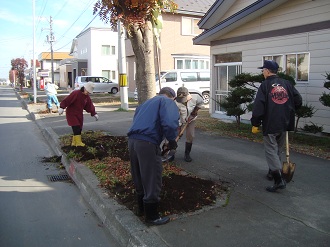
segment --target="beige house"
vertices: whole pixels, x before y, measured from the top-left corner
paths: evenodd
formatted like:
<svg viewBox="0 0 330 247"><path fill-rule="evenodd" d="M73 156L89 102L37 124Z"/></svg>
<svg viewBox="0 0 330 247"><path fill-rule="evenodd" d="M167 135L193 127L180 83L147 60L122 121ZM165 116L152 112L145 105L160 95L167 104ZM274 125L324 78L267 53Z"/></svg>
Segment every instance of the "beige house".
<svg viewBox="0 0 330 247"><path fill-rule="evenodd" d="M193 44L192 38L198 35L202 32L197 25L201 18L211 6L214 2L214 0L195 1L183 0L176 0L178 7L177 13L162 13L163 23L163 28L160 35L161 48L155 54L156 74L158 70L158 65L160 71L165 71L173 69L210 69L210 64L209 55L210 51L209 47L196 45ZM136 68L135 63L135 57L131 45L130 40L127 39L125 43L126 49L127 75L129 92L134 92L136 87L135 80L135 72Z"/></svg>
<svg viewBox="0 0 330 247"><path fill-rule="evenodd" d="M51 69L51 60L52 62L51 52L43 52L39 54L38 59L39 60L41 69L37 72L37 77L39 80L42 76L46 82L47 81L51 82L52 78ZM53 65L54 77L54 81L57 85L62 86L60 82L60 68L61 60L71 58L73 57L69 55L69 52L53 52Z"/></svg>
<svg viewBox="0 0 330 247"><path fill-rule="evenodd" d="M195 45L203 45L210 47L211 71L212 78L211 83L211 97L221 102L228 93L228 83L232 77L241 72L260 73L257 67L261 66L264 60L272 59L277 61L282 71L294 77L296 81L296 87L302 95L304 103L314 106L317 111L312 118L300 119L300 126L315 124L324 128L324 132L330 133L330 108L322 105L319 100L322 93L327 90L323 87L326 72L330 73L330 0L258 0L217 0L207 12L198 24L199 28L205 30L192 40ZM210 110L214 117L224 118L226 115L221 106L211 99ZM250 120L250 114L246 114L243 119Z"/></svg>

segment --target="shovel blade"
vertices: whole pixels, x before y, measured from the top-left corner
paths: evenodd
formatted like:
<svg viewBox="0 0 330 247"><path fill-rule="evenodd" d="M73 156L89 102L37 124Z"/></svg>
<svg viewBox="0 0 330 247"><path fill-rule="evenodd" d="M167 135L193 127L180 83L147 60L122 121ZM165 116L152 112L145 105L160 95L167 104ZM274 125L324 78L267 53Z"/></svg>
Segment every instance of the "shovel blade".
<svg viewBox="0 0 330 247"><path fill-rule="evenodd" d="M289 162L284 162L282 167L282 171L283 177L288 184L292 179L295 171L296 165L296 164L291 162L287 163Z"/></svg>
<svg viewBox="0 0 330 247"><path fill-rule="evenodd" d="M163 156L162 154L161 160L162 158L162 162L166 162L168 161L175 155L176 151L177 150L168 150Z"/></svg>

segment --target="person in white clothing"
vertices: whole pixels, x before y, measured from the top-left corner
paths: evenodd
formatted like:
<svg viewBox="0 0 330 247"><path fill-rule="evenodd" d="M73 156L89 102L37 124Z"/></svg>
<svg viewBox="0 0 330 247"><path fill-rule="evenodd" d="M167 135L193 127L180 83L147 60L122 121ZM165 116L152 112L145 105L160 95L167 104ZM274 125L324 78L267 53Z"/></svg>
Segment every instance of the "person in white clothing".
<svg viewBox="0 0 330 247"><path fill-rule="evenodd" d="M186 128L186 138L185 149L184 160L187 162L191 162L192 158L190 157L190 153L192 148L192 144L195 136L195 122L194 120L197 115L198 110L202 107L203 103L203 98L198 95L197 99L193 98L190 94L187 88L183 87L179 87L177 91L176 103L179 109L180 117L179 122L179 126L183 126L184 124L188 124Z"/></svg>
<svg viewBox="0 0 330 247"><path fill-rule="evenodd" d="M52 83L48 82L46 82L45 90L47 97L47 108L49 113L52 113L52 104L54 103L58 109L60 105L57 96L57 92L58 86Z"/></svg>

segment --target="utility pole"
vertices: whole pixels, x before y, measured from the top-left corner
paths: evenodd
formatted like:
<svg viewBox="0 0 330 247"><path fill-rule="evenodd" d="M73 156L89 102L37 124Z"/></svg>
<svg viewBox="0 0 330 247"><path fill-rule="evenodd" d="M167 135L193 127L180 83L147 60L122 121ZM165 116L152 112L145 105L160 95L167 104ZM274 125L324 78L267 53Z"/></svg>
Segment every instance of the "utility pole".
<svg viewBox="0 0 330 247"><path fill-rule="evenodd" d="M50 22L49 20L50 26L50 35L47 35L47 42L50 43L51 53L51 74L52 78L51 83L54 83L54 75L53 58L53 45L52 45L55 40L55 39L52 28L52 18L50 15Z"/></svg>
<svg viewBox="0 0 330 247"><path fill-rule="evenodd" d="M126 65L126 61L125 44L124 33L124 29L120 21L119 20L117 25L118 37L118 52L119 72L119 81L120 89L121 107L122 109L127 110L129 109L128 104L128 93L127 84Z"/></svg>
<svg viewBox="0 0 330 247"><path fill-rule="evenodd" d="M34 103L37 103L37 94L36 77L36 67L35 50L35 0L33 0L33 83L34 99Z"/></svg>

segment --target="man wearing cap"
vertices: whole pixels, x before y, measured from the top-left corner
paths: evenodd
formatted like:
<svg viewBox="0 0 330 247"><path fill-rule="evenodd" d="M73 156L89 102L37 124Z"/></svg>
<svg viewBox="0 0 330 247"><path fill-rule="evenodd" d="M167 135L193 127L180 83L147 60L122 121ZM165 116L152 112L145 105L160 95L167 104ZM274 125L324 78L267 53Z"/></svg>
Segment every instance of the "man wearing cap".
<svg viewBox="0 0 330 247"><path fill-rule="evenodd" d="M94 88L94 84L92 82L88 82L79 90L75 90L69 95L60 103L60 107L58 111L61 116L66 108L66 117L68 125L72 127L73 132L73 136L71 146L85 146L81 139L81 134L83 126L83 110L91 114L91 116L95 117L96 121L100 118L96 113L95 108L89 95L93 93Z"/></svg>
<svg viewBox="0 0 330 247"><path fill-rule="evenodd" d="M195 122L194 120L197 115L198 110L200 109L203 103L203 98L198 95L197 94L197 99L193 98L186 87L182 87L178 88L177 93L176 103L179 109L180 114L180 118L179 125L180 127L186 124L188 124L186 128L186 137L185 148L184 159L187 163L192 161L192 159L190 155L195 134Z"/></svg>
<svg viewBox="0 0 330 247"><path fill-rule="evenodd" d="M275 192L279 189L286 189L286 183L281 174L282 164L280 154L284 146L286 131L294 131L295 110L299 108L302 104L302 100L301 96L294 86L288 81L278 77L277 74L279 67L275 61L265 60L263 66L257 69L261 69L265 79L261 84L259 88L254 102L251 121L252 127L252 133L256 133L260 132L259 127L262 125L265 153L266 159L269 169L269 173L267 176L271 175L274 179L274 185L266 188L267 191L271 192Z"/></svg>
<svg viewBox="0 0 330 247"><path fill-rule="evenodd" d="M158 211L159 199L162 183L162 165L160 144L165 137L169 141L168 148L174 150L178 147L175 139L177 135L179 112L174 100L176 96L175 91L171 88L165 87L160 90L159 95L152 98L146 101L136 109L132 125L128 132L128 144L130 156L131 172L137 197L138 207L138 215L145 215L146 222L153 225L159 225L167 223L170 219L167 217L160 217Z"/></svg>

